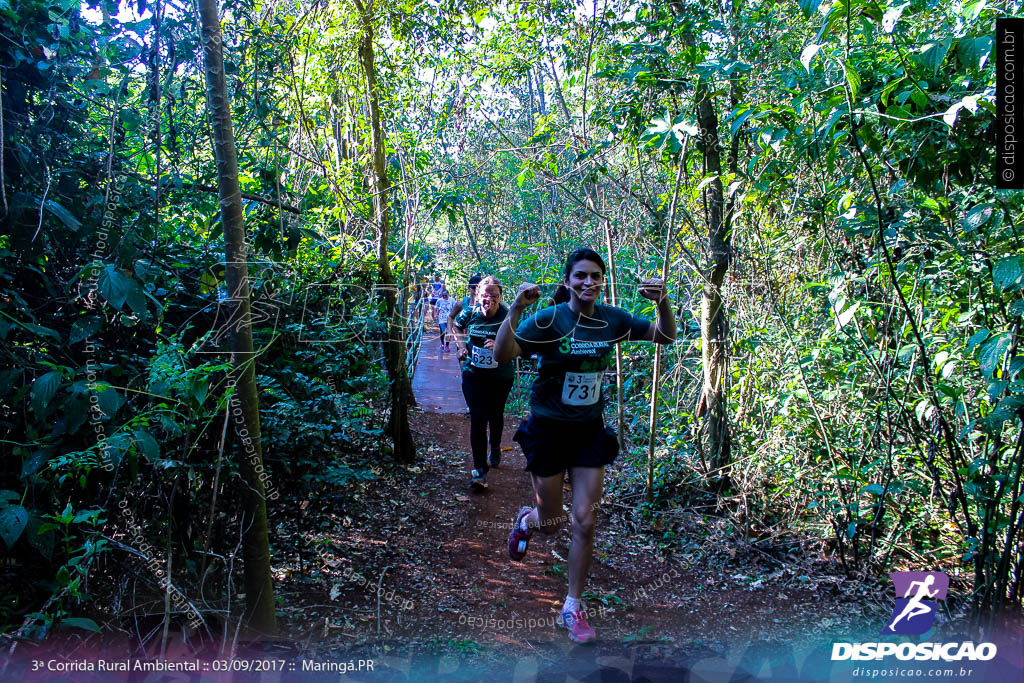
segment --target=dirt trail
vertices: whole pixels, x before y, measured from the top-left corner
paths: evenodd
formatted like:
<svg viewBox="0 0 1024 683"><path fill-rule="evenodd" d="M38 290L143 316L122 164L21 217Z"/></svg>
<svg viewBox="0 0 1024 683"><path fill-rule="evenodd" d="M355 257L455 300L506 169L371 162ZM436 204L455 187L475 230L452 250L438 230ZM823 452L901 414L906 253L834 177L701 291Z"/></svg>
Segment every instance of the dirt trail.
<svg viewBox="0 0 1024 683"><path fill-rule="evenodd" d="M414 390L423 411L415 414L413 428L421 443L422 473L417 477L441 523L435 544L422 533L406 540L417 543L408 554L420 558L419 566L409 568L409 580L431 588L431 598L419 601L406 633L468 639L476 643L522 645L523 639L570 643L562 629L551 625L567 592L568 525L551 537L535 534L523 562L510 562L505 545L514 516L520 506L532 503L533 495L522 452L511 439L521 416L506 415L502 465L488 473L489 488L484 494L472 494L467 487L472 463L456 354L438 351L436 334L425 334ZM775 631L783 620L805 619L800 610L819 601L795 576L783 587L765 579L782 565L754 557L746 574L664 560L655 550L649 537L636 533L636 508L606 498L599 517L594 559L587 584L589 610L604 610L589 620L604 641L656 644L723 641L741 630L748 639L754 630ZM609 468L606 479L616 478L620 461ZM572 493L566 486L564 506L568 512ZM720 619L723 610L736 618ZM763 570L760 576L752 575L750 568Z"/></svg>
<svg viewBox="0 0 1024 683"><path fill-rule="evenodd" d="M510 562L505 544L518 507L532 502L532 490L521 451L511 440L520 416L506 415L502 465L488 473L489 489L481 495L469 492L469 431L455 354L438 351L436 327L426 332L413 388L420 407L412 414L419 455L416 466L369 482L357 506L339 515L323 520L319 569L303 575L302 597L289 602L317 603L303 609L306 648L439 653L456 659L498 661L536 657L539 669L571 667L580 650L588 649L587 660L606 657L667 664L676 674L682 662L720 658L731 648L784 637L791 643L802 633L851 633L851 620L863 615L864 605L843 604L854 598L838 578L809 576L812 560L777 561L760 552L727 549L729 534L725 518L693 514L690 554L666 558L657 547L658 536L632 503L606 494L598 514L594 558L584 599L599 639L589 649L573 644L554 622L567 590L568 526L548 538L536 533L522 562ZM606 483L615 479L628 463L622 457L606 471ZM566 488L564 504L567 510L572 495Z"/></svg>

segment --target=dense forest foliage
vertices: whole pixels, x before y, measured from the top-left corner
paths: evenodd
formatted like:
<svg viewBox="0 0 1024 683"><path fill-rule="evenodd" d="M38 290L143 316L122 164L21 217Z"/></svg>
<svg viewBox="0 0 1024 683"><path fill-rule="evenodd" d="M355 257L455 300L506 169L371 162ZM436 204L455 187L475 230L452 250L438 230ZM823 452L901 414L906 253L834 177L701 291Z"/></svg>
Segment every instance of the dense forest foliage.
<svg viewBox="0 0 1024 683"><path fill-rule="evenodd" d="M607 418L620 429L627 466L610 486L634 494L666 553L688 544L658 512L700 503L730 511L736 534L755 546L798 535L815 540L845 573L870 580L894 569L943 569L967 586L976 615L1021 605L1024 564L1024 401L1022 200L1019 191L994 190L994 19L1017 12L1017 3L974 1L740 0L719 3L592 0L337 2L229 0L220 5L222 39L200 32L200 8L179 0L1 0L0 313L2 456L0 468L0 629L40 637L57 625L95 629L121 604L146 599L196 617L257 611L232 559L252 526L251 483L265 485L270 563L285 540L274 535L274 508L324 478L353 486L374 478L369 467L413 462L405 341L415 285L439 271L453 287L475 272L496 273L510 290L529 279L553 292L567 251L588 245L605 255L610 267L609 301L649 317L653 306L636 292L642 278L664 274L678 315L681 339L668 349L623 346ZM246 241L241 245L254 353L240 360L227 341L239 330L223 192L212 61L221 50ZM233 420L246 370L253 373L260 413ZM166 574L141 570L145 585L130 595L119 572L150 563ZM262 462L250 473L243 431L256 433ZM257 625L272 631L273 611Z"/></svg>

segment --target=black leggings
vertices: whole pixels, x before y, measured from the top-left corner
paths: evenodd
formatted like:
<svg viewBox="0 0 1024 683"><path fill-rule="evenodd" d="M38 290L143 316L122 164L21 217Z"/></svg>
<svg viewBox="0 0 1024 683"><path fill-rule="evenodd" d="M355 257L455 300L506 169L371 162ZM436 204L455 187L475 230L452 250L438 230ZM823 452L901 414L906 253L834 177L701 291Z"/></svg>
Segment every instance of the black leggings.
<svg viewBox="0 0 1024 683"><path fill-rule="evenodd" d="M487 456L488 437L487 430L490 426L490 444L492 451L499 452L503 429L504 407L513 384L513 379L503 379L476 372L462 372L462 390L470 411L470 440L473 454L474 468L484 474L488 469Z"/></svg>

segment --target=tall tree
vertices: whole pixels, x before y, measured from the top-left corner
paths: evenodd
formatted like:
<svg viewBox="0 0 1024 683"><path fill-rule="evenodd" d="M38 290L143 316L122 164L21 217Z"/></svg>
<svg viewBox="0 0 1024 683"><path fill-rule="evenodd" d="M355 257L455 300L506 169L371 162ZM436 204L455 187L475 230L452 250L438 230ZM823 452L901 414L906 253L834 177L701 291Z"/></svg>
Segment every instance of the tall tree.
<svg viewBox="0 0 1024 683"><path fill-rule="evenodd" d="M722 175L721 150L719 142L718 119L706 77L699 76L695 86L695 98L700 139L699 146L703 154L704 176L710 180L704 188L708 220L708 244L711 257L709 277L702 290L701 315L702 360L704 382L697 409L697 415L707 415L709 428L711 466L725 475L730 459L730 444L725 381L728 357L728 322L722 294L722 288L729 265L731 252L729 228L724 215L724 193L721 179ZM688 32L686 36L688 42L696 48L696 37Z"/></svg>
<svg viewBox="0 0 1024 683"><path fill-rule="evenodd" d="M365 75L367 107L370 119L372 164L371 185L374 220L379 233L378 262L380 290L385 302L385 313L388 324L385 353L388 374L390 382L390 403L391 407L388 429L393 445L393 455L400 463L412 462L416 455L408 418L408 408L411 396L411 387L405 363L405 329L397 301L397 286L390 267L388 247L390 228L390 213L388 201L391 187L386 170L385 153L374 52L373 4L353 0L359 14L361 29L359 48L359 58Z"/></svg>
<svg viewBox="0 0 1024 683"><path fill-rule="evenodd" d="M241 450L240 467L247 485L243 548L246 597L245 623L250 635L275 634L277 630L269 549L265 489L261 475L264 471L261 446L258 397L255 379L255 357L252 335L245 232L238 175L237 155L224 69L223 44L217 0L200 0L199 4L207 86L208 108L213 131L226 259L226 284L232 294L228 304L233 307L230 314L234 394L231 413L242 417L233 421Z"/></svg>

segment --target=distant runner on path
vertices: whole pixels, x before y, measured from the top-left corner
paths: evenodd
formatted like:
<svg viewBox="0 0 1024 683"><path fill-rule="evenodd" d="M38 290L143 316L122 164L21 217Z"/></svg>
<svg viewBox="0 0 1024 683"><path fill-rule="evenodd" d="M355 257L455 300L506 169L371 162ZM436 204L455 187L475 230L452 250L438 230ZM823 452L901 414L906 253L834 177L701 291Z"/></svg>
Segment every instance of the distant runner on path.
<svg viewBox="0 0 1024 683"><path fill-rule="evenodd" d="M505 363L520 355L538 354L540 360L530 399L531 413L513 436L523 449L535 494L535 507L521 507L508 540L508 553L514 561L523 559L532 533L539 528L546 536L557 532L565 518L562 508L563 475L568 469L572 486L572 540L569 556L568 593L558 621L574 642L587 643L595 638L595 631L587 624L581 599L592 556L596 510L602 497L604 468L618 455L618 442L614 431L603 424L601 385L615 345L622 341L646 341L665 344L675 341L676 326L664 281L652 278L641 283L640 294L657 303L657 323L634 316L625 309L599 304L607 270L601 255L584 247L568 255L563 282L570 296L569 301L545 308L518 324L524 310L540 298L539 286L524 281L495 339L494 359Z"/></svg>
<svg viewBox="0 0 1024 683"><path fill-rule="evenodd" d="M444 288L444 284L439 275L435 273L434 280L430 285L430 306L436 306L438 299L440 298L441 292Z"/></svg>
<svg viewBox="0 0 1024 683"><path fill-rule="evenodd" d="M448 334L449 327L448 326L449 317L455 304L454 300L450 298L449 293L447 289L443 289L437 304L433 311L433 320L439 327L440 349L445 352L450 350Z"/></svg>
<svg viewBox="0 0 1024 683"><path fill-rule="evenodd" d="M453 330L459 358L462 362L462 382L463 392L470 410L470 439L473 455L471 488L479 493L487 488L486 475L489 466L497 467L500 463L501 441L504 424L504 408L514 380L514 363L510 360L500 363L495 360L493 350L498 329L508 314L508 308L501 303L502 288L497 277L489 276L480 281L476 289L476 305L463 309L456 318ZM487 457L488 429L491 454Z"/></svg>

